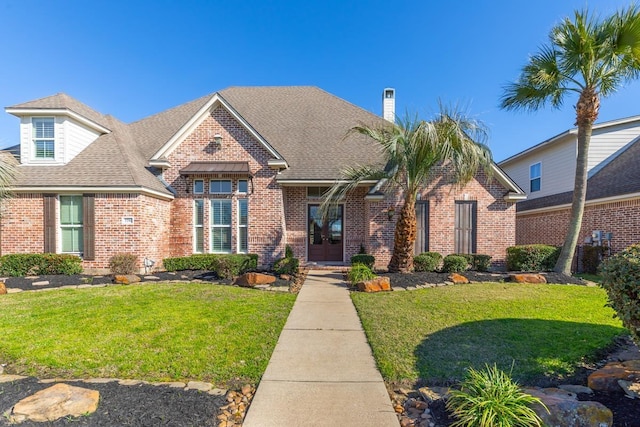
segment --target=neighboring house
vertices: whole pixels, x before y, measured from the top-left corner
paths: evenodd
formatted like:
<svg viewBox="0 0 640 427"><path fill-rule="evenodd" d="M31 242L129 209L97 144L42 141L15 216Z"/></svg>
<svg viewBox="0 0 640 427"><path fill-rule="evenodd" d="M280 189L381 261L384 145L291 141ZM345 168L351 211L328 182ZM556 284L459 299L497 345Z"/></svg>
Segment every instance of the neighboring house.
<svg viewBox="0 0 640 427"><path fill-rule="evenodd" d="M612 233L611 248L613 253L640 241L640 115L594 125L588 156L588 174L587 197L579 244L590 241L593 231ZM498 163L513 180L527 192L527 200L517 203L516 240L518 244L542 243L556 245L562 245L568 228L575 175L577 151L577 128L569 130Z"/></svg>
<svg viewBox="0 0 640 427"><path fill-rule="evenodd" d="M0 222L0 248L3 253L56 252L82 255L85 269L104 269L115 253L132 253L154 261L159 268L162 258L202 253L256 253L264 267L283 255L287 244L303 262L345 263L363 247L376 257L378 267L387 265L393 245L395 215L401 205L400 200L388 199L371 190L377 182L371 182L344 198L324 222L319 213L320 196L340 177L341 170L348 165L380 163L378 148L364 136L348 132L354 125L384 123L383 119L315 87L232 87L129 124L97 112L63 93L6 108L7 112L20 118L19 178L15 186L16 196L5 205ZM492 179L481 176L463 188L449 186L446 171L433 189L425 189L419 202L420 234L417 251L431 250L443 253L472 252L491 254L498 265L503 264L506 247L514 244L515 202L524 194L496 165ZM395 91L387 88L383 95L386 114L393 118Z"/></svg>

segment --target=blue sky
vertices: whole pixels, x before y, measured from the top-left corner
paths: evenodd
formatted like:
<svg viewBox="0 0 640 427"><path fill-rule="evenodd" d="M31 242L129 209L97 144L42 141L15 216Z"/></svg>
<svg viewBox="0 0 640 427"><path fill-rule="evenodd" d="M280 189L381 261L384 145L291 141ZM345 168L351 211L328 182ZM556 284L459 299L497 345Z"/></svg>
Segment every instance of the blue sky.
<svg viewBox="0 0 640 427"><path fill-rule="evenodd" d="M550 28L564 17L586 7L604 16L628 5L630 1L606 0L550 0L402 1L355 1L343 0L307 1L140 1L4 0L0 1L0 98L3 108L63 91L101 112L131 122L229 86L263 85L314 85L379 115L384 87L396 88L396 111L429 116L437 107L438 100L466 105L468 113L487 124L491 133L489 143L497 162L574 126L574 99L568 99L561 110L546 109L534 114L501 111L498 106L504 85L516 79L522 66L546 39ZM629 84L602 102L599 122L640 114L640 82ZM0 148L18 143L18 119L3 112L0 116Z"/></svg>

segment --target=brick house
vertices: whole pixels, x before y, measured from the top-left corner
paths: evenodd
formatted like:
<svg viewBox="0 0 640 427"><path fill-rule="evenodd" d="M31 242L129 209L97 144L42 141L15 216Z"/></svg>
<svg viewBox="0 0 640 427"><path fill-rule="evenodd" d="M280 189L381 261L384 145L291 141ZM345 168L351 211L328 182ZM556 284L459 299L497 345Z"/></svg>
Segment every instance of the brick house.
<svg viewBox="0 0 640 427"><path fill-rule="evenodd" d="M612 233L611 248L613 253L640 241L640 143L640 116L594 124L588 156L588 178L586 203L579 242L593 243L593 231ZM573 128L498 163L527 193L527 199L516 204L516 243L521 244L543 243L554 245L563 245L569 222L577 154L577 128ZM602 241L606 236L594 235Z"/></svg>
<svg viewBox="0 0 640 427"><path fill-rule="evenodd" d="M389 262L395 222L393 213L400 208L400 201L371 191L377 182L369 182L343 199L325 222L317 213L321 194L339 178L344 166L381 162L376 147L364 136L347 133L355 124L377 124L385 120L315 87L232 87L129 124L99 113L63 93L6 108L7 112L20 118L20 145L12 150L20 163L20 175L14 187L16 196L4 205L0 223L0 249L2 253L55 252L81 255L85 269L105 269L112 254L123 252L138 254L141 265L144 258L154 260L159 268L162 258L200 253L257 253L261 264L267 266L282 255L287 244L303 262L346 263L363 245L382 267ZM503 264L506 247L514 244L515 212L514 201L523 197L523 192L495 165L492 177L479 176L464 188L452 187L445 169L438 183L422 192L418 207L421 234L415 251L470 252L492 254L497 266ZM395 91L386 89L382 99L387 116L393 117Z"/></svg>

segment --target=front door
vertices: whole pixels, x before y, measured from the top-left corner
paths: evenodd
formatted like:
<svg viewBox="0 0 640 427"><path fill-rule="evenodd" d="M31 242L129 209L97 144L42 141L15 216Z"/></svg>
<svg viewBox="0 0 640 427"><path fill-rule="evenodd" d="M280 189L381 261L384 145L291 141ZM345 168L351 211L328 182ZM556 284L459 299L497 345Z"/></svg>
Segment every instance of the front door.
<svg viewBox="0 0 640 427"><path fill-rule="evenodd" d="M339 205L331 208L326 218L322 218L319 205L308 205L308 261L332 261L343 262L343 206Z"/></svg>

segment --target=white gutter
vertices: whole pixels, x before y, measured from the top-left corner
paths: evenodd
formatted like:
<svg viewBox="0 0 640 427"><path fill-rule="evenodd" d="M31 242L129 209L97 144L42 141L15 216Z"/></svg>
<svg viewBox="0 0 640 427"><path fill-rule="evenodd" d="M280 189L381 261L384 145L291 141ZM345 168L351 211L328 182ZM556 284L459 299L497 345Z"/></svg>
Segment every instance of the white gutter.
<svg viewBox="0 0 640 427"><path fill-rule="evenodd" d="M173 200L174 196L151 189L139 187L98 187L76 186L54 186L50 187L36 186L31 187L28 186L24 187L11 188L13 192L18 193L84 193L138 193L148 195L166 200Z"/></svg>
<svg viewBox="0 0 640 427"><path fill-rule="evenodd" d="M585 202L585 206L595 206L603 204L611 203L615 202L628 201L640 198L640 192L608 197L599 199L588 200ZM541 213L555 211L563 210L571 207L572 203L566 203L566 204L550 206L517 212L517 215L525 215Z"/></svg>

